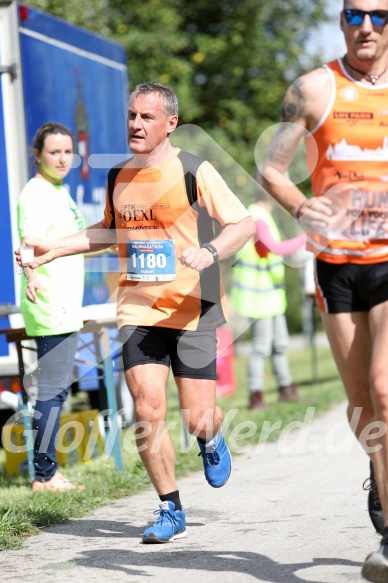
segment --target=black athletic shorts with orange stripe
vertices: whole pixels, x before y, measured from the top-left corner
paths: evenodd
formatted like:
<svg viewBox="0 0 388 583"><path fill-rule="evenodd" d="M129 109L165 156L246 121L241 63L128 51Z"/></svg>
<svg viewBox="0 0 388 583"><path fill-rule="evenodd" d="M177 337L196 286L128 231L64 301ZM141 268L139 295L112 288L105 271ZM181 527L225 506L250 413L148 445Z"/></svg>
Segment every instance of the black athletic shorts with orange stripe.
<svg viewBox="0 0 388 583"><path fill-rule="evenodd" d="M315 274L317 305L320 311L326 313L340 313L347 312L368 311L376 305L388 300L388 262L361 265L348 263L340 264L332 264L316 259L315 264Z"/></svg>
<svg viewBox="0 0 388 583"><path fill-rule="evenodd" d="M190 331L151 326L123 326L120 331L121 336L124 371L138 365L155 363L171 367L173 374L177 377L217 380L216 367L216 330L204 331Z"/></svg>

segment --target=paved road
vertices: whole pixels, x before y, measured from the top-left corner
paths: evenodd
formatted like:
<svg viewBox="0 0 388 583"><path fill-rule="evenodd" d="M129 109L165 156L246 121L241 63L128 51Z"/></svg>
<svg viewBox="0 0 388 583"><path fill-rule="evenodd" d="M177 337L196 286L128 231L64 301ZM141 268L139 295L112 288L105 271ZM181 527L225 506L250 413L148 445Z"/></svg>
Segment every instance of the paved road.
<svg viewBox="0 0 388 583"><path fill-rule="evenodd" d="M180 480L181 497L186 509L188 524L188 537L166 545L143 545L140 541L142 532L158 502L153 490L123 499L99 509L87 517L59 526L46 529L42 534L28 539L21 550L0 553L0 581L38 583L122 583L181 583L203 581L207 583L349 583L362 580L359 569L367 553L378 547L379 537L372 529L366 509L366 495L361 486L368 473L368 461L345 424L345 406L341 405L323 417L314 419L309 427L292 433L282 432L282 439L276 444L266 444L235 457L232 475L225 488L213 489L206 484L202 471Z"/></svg>

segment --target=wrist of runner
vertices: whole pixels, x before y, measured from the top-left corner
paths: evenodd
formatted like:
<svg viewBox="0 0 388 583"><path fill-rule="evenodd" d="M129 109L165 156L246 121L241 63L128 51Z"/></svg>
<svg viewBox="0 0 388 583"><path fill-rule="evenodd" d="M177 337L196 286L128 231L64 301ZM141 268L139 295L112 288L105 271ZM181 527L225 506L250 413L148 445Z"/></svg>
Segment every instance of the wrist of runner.
<svg viewBox="0 0 388 583"><path fill-rule="evenodd" d="M216 263L219 259L219 255L217 250L214 245L213 245L209 243L205 243L201 245L201 248L205 248L211 255L213 259L213 262Z"/></svg>

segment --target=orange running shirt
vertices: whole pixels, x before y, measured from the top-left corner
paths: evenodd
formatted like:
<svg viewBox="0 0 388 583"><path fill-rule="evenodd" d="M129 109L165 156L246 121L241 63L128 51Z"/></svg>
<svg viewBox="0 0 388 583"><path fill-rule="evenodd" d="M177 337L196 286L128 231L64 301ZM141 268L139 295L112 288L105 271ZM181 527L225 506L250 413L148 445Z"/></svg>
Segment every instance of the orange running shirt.
<svg viewBox="0 0 388 583"><path fill-rule="evenodd" d="M335 215L331 225L325 233L308 233L307 248L324 261L332 263L375 263L388 260L388 234L385 230L388 214L388 84L374 86L368 83L357 82L346 73L340 59L325 65L331 84L331 98L325 113L312 134L305 139L308 166L311 174L313 192L315 196L325 195L334 201Z"/></svg>
<svg viewBox="0 0 388 583"><path fill-rule="evenodd" d="M125 325L157 326L185 330L211 330L226 322L225 296L219 267L217 263L200 273L182 265L178 259L183 250L190 246L198 247L214 238L214 221L223 227L228 224L236 224L250 215L237 197L233 194L217 171L207 161L201 161L196 174L198 200L194 205L190 206L186 189L184 170L178 155L174 155L161 165L153 168L135 168L133 158L117 173L112 198L107 187L107 198L103 225L109 229L116 229L121 273L119 284L117 315L119 328Z"/></svg>

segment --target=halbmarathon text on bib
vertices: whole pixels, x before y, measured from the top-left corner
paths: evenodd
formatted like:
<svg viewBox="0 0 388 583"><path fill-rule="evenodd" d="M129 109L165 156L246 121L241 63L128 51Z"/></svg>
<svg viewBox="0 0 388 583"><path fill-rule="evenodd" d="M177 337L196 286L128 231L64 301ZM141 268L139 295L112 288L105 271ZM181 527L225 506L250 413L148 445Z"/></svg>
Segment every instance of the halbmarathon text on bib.
<svg viewBox="0 0 388 583"><path fill-rule="evenodd" d="M174 242L171 238L164 240L127 240L127 280L136 281L171 281L176 279L175 248Z"/></svg>

